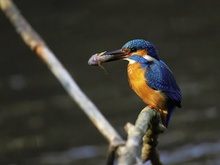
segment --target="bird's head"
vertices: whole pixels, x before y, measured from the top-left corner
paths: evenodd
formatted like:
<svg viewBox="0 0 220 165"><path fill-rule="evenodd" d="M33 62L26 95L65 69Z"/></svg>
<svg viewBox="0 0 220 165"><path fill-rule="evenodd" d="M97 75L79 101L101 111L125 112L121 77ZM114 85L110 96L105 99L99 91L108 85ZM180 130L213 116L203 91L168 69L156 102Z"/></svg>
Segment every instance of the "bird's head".
<svg viewBox="0 0 220 165"><path fill-rule="evenodd" d="M125 52L128 52L128 56L136 55L143 56L149 56L156 59L157 60L159 60L158 53L155 46L151 43L148 41L146 41L142 39L134 39L136 40L132 40L128 42L123 46L121 50Z"/></svg>
<svg viewBox="0 0 220 165"><path fill-rule="evenodd" d="M132 56L141 56L147 59L155 60L159 60L158 54L156 48L151 42L143 40L144 39L134 39L136 40L132 40L126 43L121 49L113 51L107 52L106 51L103 55L105 56L106 54L108 57L105 62L113 61L122 59L127 60L132 59Z"/></svg>

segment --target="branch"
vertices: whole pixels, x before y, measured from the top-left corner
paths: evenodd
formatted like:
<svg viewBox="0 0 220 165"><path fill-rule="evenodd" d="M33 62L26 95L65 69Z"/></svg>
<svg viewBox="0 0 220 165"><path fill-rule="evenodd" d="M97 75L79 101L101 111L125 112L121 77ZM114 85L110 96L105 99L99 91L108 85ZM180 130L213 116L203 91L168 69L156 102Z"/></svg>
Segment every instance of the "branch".
<svg viewBox="0 0 220 165"><path fill-rule="evenodd" d="M14 26L16 30L20 35L24 42L46 63L50 70L57 78L73 100L77 103L90 119L103 135L113 146L117 146L120 144L124 144L123 140L110 124L104 117L90 99L84 94L68 72L58 60L53 53L48 47L43 40L34 30L28 23L25 19L19 12L17 8L11 0L0 0L0 8L5 14Z"/></svg>
<svg viewBox="0 0 220 165"><path fill-rule="evenodd" d="M125 146L120 147L118 150L119 160L119 164L122 165L131 165L136 164L141 162L139 156L141 152L141 149L142 137L144 142L142 150L142 162L146 162L147 160L151 160L152 165L162 165L159 159L159 155L156 148L157 144L157 138L158 134L163 132L165 131L165 127L163 126L161 121L160 112L157 111L148 107L147 107L142 110L137 119L135 125L128 123L125 128L128 134L128 139Z"/></svg>
<svg viewBox="0 0 220 165"><path fill-rule="evenodd" d="M157 148L158 143L158 138L159 134L164 132L166 129L162 123L161 118L160 112L157 111L151 120L151 124L149 129L148 129L143 137L143 143L142 152L141 159L142 157L142 162L146 162L146 161L150 160L153 165L162 165L162 163L160 161L159 154Z"/></svg>

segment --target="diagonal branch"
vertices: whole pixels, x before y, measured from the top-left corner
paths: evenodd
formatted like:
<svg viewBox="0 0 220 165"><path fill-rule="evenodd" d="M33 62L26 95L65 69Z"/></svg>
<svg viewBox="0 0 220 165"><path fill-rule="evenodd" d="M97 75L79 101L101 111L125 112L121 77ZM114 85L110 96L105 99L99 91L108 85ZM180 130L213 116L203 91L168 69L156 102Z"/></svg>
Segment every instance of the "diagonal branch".
<svg viewBox="0 0 220 165"><path fill-rule="evenodd" d="M33 50L34 50L39 57L46 63L50 70L56 77L60 82L64 88L75 102L77 103L90 119L103 135L112 145L117 146L124 143L123 139L120 136L110 124L104 117L90 99L84 94L68 72L58 60L42 39L34 30L20 13L16 6L15 6L11 0L0 0L0 8L5 14L14 26L16 30L20 35L25 43Z"/></svg>

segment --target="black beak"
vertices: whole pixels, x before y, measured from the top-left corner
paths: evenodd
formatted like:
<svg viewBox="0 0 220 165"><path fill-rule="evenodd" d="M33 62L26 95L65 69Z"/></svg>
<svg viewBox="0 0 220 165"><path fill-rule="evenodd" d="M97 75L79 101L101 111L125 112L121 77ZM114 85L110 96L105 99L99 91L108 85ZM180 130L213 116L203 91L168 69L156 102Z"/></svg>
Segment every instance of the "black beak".
<svg viewBox="0 0 220 165"><path fill-rule="evenodd" d="M103 52L98 54L92 55L88 62L89 65L98 65L102 63L114 61L118 60L123 59L129 54L127 53L126 52L121 50L121 49L118 50L116 50L108 52Z"/></svg>
<svg viewBox="0 0 220 165"><path fill-rule="evenodd" d="M120 49L118 50L116 50L104 53L105 54L101 55L105 57L106 55L106 61L105 62L113 61L120 60L126 57L127 55L128 54Z"/></svg>

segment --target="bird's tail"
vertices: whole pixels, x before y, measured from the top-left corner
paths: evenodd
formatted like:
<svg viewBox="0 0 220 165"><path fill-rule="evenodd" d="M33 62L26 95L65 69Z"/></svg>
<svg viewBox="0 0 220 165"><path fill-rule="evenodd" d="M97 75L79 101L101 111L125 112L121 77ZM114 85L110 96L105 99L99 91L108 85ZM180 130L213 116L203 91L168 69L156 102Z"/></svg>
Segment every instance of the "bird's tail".
<svg viewBox="0 0 220 165"><path fill-rule="evenodd" d="M171 118L173 112L175 108L173 105L172 107L171 107L167 110L161 110L161 118L163 125L167 128L168 128Z"/></svg>

